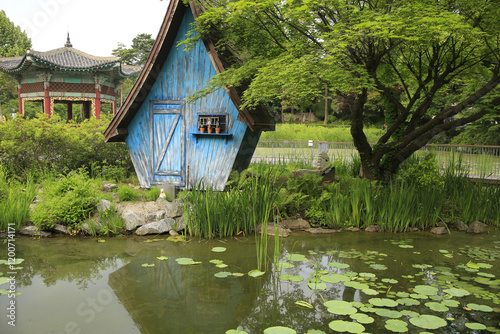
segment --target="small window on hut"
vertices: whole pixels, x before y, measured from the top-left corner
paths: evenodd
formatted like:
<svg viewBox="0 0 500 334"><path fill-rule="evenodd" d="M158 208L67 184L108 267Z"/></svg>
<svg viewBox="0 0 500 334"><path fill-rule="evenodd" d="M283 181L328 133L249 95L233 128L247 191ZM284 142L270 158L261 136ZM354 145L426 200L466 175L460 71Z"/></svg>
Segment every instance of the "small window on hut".
<svg viewBox="0 0 500 334"><path fill-rule="evenodd" d="M200 132L205 133L228 133L227 124L227 115L223 114L198 114L198 128Z"/></svg>

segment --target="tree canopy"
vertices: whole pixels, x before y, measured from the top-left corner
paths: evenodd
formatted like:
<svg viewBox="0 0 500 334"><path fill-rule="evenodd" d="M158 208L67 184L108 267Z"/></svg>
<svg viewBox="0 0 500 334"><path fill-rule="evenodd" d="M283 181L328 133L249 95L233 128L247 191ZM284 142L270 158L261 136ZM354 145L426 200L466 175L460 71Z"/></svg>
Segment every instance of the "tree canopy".
<svg viewBox="0 0 500 334"><path fill-rule="evenodd" d="M31 41L27 36L25 32L21 31L20 27L15 25L9 20L4 11L0 11L0 57L11 57L24 55L27 50L31 48ZM0 104L6 103L15 96L17 85L15 81L7 75L3 73L0 73Z"/></svg>
<svg viewBox="0 0 500 334"><path fill-rule="evenodd" d="M123 63L129 65L133 65L138 66L143 65L146 61L149 55L154 44L155 40L151 38L151 34L142 33L133 38L131 47L127 48L125 44L119 43L117 48L112 51L112 54L121 58Z"/></svg>
<svg viewBox="0 0 500 334"><path fill-rule="evenodd" d="M222 56L228 70L215 77L199 95L223 86L236 86L243 89L243 106L249 108L261 103L279 102L289 105L304 103L324 95L325 88L351 102L351 134L362 161L362 170L365 177L381 180L395 173L401 163L439 133L468 124L494 112L500 100L499 88L500 78L500 7L496 1L488 0L366 0L362 1L342 0L262 0L201 0L202 11L195 28L197 35L185 42L189 44L200 38L212 38ZM384 102L384 115L388 129L373 146L368 142L363 130L367 97L377 91Z"/></svg>

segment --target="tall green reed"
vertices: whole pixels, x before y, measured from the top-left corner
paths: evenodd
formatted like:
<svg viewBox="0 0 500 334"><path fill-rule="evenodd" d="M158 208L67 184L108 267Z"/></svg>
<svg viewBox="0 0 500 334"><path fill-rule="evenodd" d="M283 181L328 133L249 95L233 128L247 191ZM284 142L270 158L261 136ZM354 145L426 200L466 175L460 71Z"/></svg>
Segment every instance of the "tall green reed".
<svg viewBox="0 0 500 334"><path fill-rule="evenodd" d="M0 166L0 230L6 230L10 227L14 227L16 230L26 221L29 214L29 207L35 197L37 192L37 188L34 182L32 182L30 177L27 177L26 183L24 184L9 178L4 168Z"/></svg>

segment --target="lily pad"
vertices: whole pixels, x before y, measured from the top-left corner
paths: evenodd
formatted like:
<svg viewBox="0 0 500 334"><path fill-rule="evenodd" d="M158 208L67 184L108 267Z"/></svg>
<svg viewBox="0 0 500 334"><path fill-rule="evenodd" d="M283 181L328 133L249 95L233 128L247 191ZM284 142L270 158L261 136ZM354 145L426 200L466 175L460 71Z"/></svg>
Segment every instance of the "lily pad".
<svg viewBox="0 0 500 334"><path fill-rule="evenodd" d="M410 318L409 320L411 324L420 328L429 329L435 329L447 326L447 321L442 318L436 316L430 315L419 315L421 316Z"/></svg>
<svg viewBox="0 0 500 334"><path fill-rule="evenodd" d="M352 306L351 303L345 301L339 300L331 300L324 303L324 304L327 308L330 313L338 315L348 315L353 314L357 312L357 309Z"/></svg>
<svg viewBox="0 0 500 334"><path fill-rule="evenodd" d="M447 299L442 301L442 304L449 307L458 307L460 303L456 300L451 299Z"/></svg>
<svg viewBox="0 0 500 334"><path fill-rule="evenodd" d="M453 288L448 288L450 289L445 289L442 291L454 297L461 297L470 295L470 292L467 291L463 289Z"/></svg>
<svg viewBox="0 0 500 334"><path fill-rule="evenodd" d="M449 310L449 308L441 303L435 302L429 302L425 303L425 305L432 310L438 312L445 312Z"/></svg>
<svg viewBox="0 0 500 334"><path fill-rule="evenodd" d="M238 329L234 330L236 329L233 329L226 331L225 334L248 334L248 332Z"/></svg>
<svg viewBox="0 0 500 334"><path fill-rule="evenodd" d="M182 235L177 235L179 236L170 236L166 239L167 241L176 242L185 242L186 240L186 236Z"/></svg>
<svg viewBox="0 0 500 334"><path fill-rule="evenodd" d="M228 265L223 263L218 263L220 264L216 264L217 269L218 268L222 268L220 269L228 267Z"/></svg>
<svg viewBox="0 0 500 334"><path fill-rule="evenodd" d="M331 329L338 332L360 333L361 333L365 330L364 326L358 323L351 322L340 320L335 320L329 323L330 330Z"/></svg>
<svg viewBox="0 0 500 334"><path fill-rule="evenodd" d="M475 330L483 330L487 328L484 324L478 323L465 323L465 326L470 329Z"/></svg>
<svg viewBox="0 0 500 334"><path fill-rule="evenodd" d="M367 288L369 289L365 289L361 290L364 294L372 296L380 294L379 293L379 292L373 289Z"/></svg>
<svg viewBox="0 0 500 334"><path fill-rule="evenodd" d="M153 263L151 264L145 263L141 265L143 266L141 267L153 267L156 265Z"/></svg>
<svg viewBox="0 0 500 334"><path fill-rule="evenodd" d="M260 271L256 269L249 271L248 274L251 277L257 277L261 276L265 274L265 272Z"/></svg>
<svg viewBox="0 0 500 334"><path fill-rule="evenodd" d="M289 274L282 274L284 275L280 275L279 278L281 280L293 282L299 282L303 280L304 278L302 276Z"/></svg>
<svg viewBox="0 0 500 334"><path fill-rule="evenodd" d="M395 300L400 304L406 306L415 306L420 305L420 301L417 300L412 298L402 298Z"/></svg>
<svg viewBox="0 0 500 334"><path fill-rule="evenodd" d="M278 270L293 268L295 266L291 263L287 262L279 262L278 265Z"/></svg>
<svg viewBox="0 0 500 334"><path fill-rule="evenodd" d="M368 289L369 288L368 284L355 281L347 281L349 282L344 282L344 286L349 287L351 287L358 290Z"/></svg>
<svg viewBox="0 0 500 334"><path fill-rule="evenodd" d="M385 278L381 280L382 282L390 284L397 284L398 282L397 280L388 278Z"/></svg>
<svg viewBox="0 0 500 334"><path fill-rule="evenodd" d="M386 321L385 326L386 329L391 331L394 332L403 333L408 331L407 323L400 320L390 319Z"/></svg>
<svg viewBox="0 0 500 334"><path fill-rule="evenodd" d="M358 323L365 324L370 324L374 322L374 318L371 317L363 313L356 313L350 315L350 318L357 321Z"/></svg>
<svg viewBox="0 0 500 334"><path fill-rule="evenodd" d="M218 252L216 253L225 252L226 250L226 248L224 247L214 247L210 250L213 252Z"/></svg>
<svg viewBox="0 0 500 334"><path fill-rule="evenodd" d="M174 260L180 265L190 265L201 264L201 262L195 261L191 258L178 258Z"/></svg>
<svg viewBox="0 0 500 334"><path fill-rule="evenodd" d="M437 295L437 294L439 290L435 287L427 285L418 285L413 289L414 293L421 294L429 296L433 295Z"/></svg>
<svg viewBox="0 0 500 334"><path fill-rule="evenodd" d="M245 275L242 273L232 273L232 276L235 277L241 277Z"/></svg>
<svg viewBox="0 0 500 334"><path fill-rule="evenodd" d="M326 284L322 282L313 282L309 281L307 284L310 289L313 290L326 290Z"/></svg>
<svg viewBox="0 0 500 334"><path fill-rule="evenodd" d="M264 334L296 334L296 331L290 328L281 326L275 326L273 327L268 327L268 328L264 330Z"/></svg>
<svg viewBox="0 0 500 334"><path fill-rule="evenodd" d="M415 248L411 245L406 244L402 244L398 246L401 248Z"/></svg>
<svg viewBox="0 0 500 334"><path fill-rule="evenodd" d="M402 317L403 314L399 311L392 310L381 308L379 308L374 312L378 315L384 317L395 319Z"/></svg>
<svg viewBox="0 0 500 334"><path fill-rule="evenodd" d="M469 303L468 305L467 303L467 307L473 310L484 312L493 312L493 308L492 308L489 306L485 305L481 305L473 303Z"/></svg>
<svg viewBox="0 0 500 334"><path fill-rule="evenodd" d="M287 254L285 257L290 261L298 262L303 261L307 261L307 259L304 255L300 254Z"/></svg>
<svg viewBox="0 0 500 334"><path fill-rule="evenodd" d="M164 256L159 256L161 257L157 257L158 260L163 261L168 260L168 257Z"/></svg>
<svg viewBox="0 0 500 334"><path fill-rule="evenodd" d="M395 301L391 299L385 298L372 298L368 301L371 305L379 307L394 307L398 305L398 302Z"/></svg>
<svg viewBox="0 0 500 334"><path fill-rule="evenodd" d="M221 278L225 278L233 275L232 274L231 272L227 272L221 271L223 272L218 272L213 275L216 277Z"/></svg>
<svg viewBox="0 0 500 334"><path fill-rule="evenodd" d="M342 269L349 268L350 266L349 264L338 262L331 262L327 264L329 265L328 266L335 268Z"/></svg>
<svg viewBox="0 0 500 334"><path fill-rule="evenodd" d="M375 270L387 270L387 266L386 266L382 264L371 264L370 267Z"/></svg>
<svg viewBox="0 0 500 334"><path fill-rule="evenodd" d="M345 282L350 280L350 278L344 275L336 274L328 274L330 275L325 275L321 276L321 280L324 282L329 283L334 283Z"/></svg>

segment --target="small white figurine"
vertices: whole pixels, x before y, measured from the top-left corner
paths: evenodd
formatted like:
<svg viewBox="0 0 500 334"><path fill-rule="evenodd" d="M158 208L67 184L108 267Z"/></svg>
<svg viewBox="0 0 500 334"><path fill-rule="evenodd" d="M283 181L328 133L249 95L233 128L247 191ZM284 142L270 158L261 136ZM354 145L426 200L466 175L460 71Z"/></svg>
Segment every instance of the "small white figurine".
<svg viewBox="0 0 500 334"><path fill-rule="evenodd" d="M160 193L159 198L166 198L166 193L165 195L164 189L161 189Z"/></svg>

